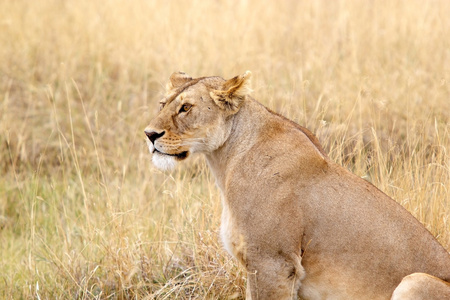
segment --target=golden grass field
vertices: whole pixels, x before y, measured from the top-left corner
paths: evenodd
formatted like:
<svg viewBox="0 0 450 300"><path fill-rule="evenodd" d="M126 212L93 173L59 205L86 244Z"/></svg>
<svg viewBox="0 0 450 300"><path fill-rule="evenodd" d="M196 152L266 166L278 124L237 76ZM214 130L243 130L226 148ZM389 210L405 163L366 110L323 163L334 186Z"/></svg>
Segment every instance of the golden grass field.
<svg viewBox="0 0 450 300"><path fill-rule="evenodd" d="M171 173L163 173L152 166L143 131L155 113L167 79L173 71L183 70L193 76L216 75L229 78L249 70L253 73L253 96L265 105L307 127L316 133L331 158L374 184L404 206L428 228L446 248L450 250L450 39L450 1L440 1L210 1L42 0L38 1L0 0L0 298L5 299L226 299L243 298L245 289L244 272L221 247L218 232L221 209L218 191L202 157L194 157Z"/></svg>

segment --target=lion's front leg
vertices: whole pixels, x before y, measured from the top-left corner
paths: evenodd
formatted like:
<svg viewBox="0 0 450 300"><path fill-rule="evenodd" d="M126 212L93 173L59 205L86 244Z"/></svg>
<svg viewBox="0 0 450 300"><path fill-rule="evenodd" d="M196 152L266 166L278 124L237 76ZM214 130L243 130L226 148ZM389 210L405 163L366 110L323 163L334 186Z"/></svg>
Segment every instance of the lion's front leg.
<svg viewBox="0 0 450 300"><path fill-rule="evenodd" d="M246 298L254 300L273 299L297 299L297 293L305 273L301 263L301 259L298 255L294 254L287 255L282 253L277 253L277 255L271 255L247 256L246 264L248 273L247 282Z"/></svg>

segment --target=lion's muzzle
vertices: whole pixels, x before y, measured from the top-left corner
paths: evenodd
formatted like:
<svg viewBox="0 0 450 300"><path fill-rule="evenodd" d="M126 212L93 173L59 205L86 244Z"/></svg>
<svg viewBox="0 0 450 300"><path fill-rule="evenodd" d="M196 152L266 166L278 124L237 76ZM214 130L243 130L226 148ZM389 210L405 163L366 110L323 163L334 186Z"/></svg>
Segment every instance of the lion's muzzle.
<svg viewBox="0 0 450 300"><path fill-rule="evenodd" d="M146 135L153 145L157 139L161 137L165 134L165 131L163 131L159 133L155 131L147 130L144 131Z"/></svg>

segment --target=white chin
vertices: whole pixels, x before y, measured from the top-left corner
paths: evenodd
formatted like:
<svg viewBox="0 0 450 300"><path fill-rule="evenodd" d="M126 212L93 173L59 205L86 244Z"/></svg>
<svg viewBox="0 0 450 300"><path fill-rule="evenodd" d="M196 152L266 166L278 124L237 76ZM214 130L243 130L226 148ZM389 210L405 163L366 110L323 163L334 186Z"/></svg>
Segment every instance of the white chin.
<svg viewBox="0 0 450 300"><path fill-rule="evenodd" d="M174 169L177 163L176 159L173 157L154 152L152 156L152 161L155 166L159 169L163 171L169 171Z"/></svg>

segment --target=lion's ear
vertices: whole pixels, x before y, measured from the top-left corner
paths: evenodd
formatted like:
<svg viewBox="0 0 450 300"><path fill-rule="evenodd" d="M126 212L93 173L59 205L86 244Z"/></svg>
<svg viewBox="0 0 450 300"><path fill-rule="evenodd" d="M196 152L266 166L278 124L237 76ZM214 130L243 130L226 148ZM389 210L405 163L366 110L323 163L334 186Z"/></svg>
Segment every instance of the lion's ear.
<svg viewBox="0 0 450 300"><path fill-rule="evenodd" d="M252 75L250 71L247 71L243 74L235 77L226 81L222 86L221 90L214 90L210 92L210 95L218 106L234 114L238 111L245 98L251 91L251 75Z"/></svg>
<svg viewBox="0 0 450 300"><path fill-rule="evenodd" d="M169 91L173 89L177 88L192 80L192 77L189 75L183 72L175 72L170 76L169 81L166 86L166 90Z"/></svg>

